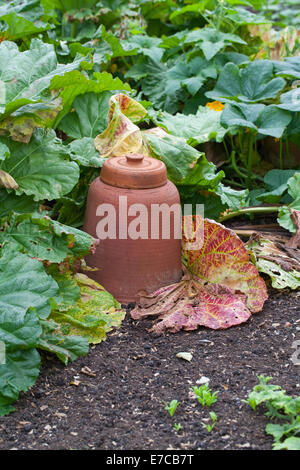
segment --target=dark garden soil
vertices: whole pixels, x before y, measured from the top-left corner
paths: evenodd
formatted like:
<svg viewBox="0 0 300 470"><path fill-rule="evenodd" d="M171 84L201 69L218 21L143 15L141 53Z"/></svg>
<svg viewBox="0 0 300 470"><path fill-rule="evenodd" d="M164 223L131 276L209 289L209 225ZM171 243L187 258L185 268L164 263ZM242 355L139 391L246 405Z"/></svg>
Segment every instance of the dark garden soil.
<svg viewBox="0 0 300 470"><path fill-rule="evenodd" d="M255 412L243 401L256 383L258 374L269 375L290 394L300 395L300 367L293 364L291 360L293 342L300 339L300 292L286 293L273 292L261 313L254 315L246 324L223 331L203 329L190 333L184 332L157 337L147 332L151 321L133 322L128 314L121 328L113 332L105 342L91 348L90 354L67 367L44 354L42 370L35 386L17 402L17 411L0 419L0 449L65 449L152 450L241 449L272 449L272 438L264 433L267 421L262 408ZM209 408L202 408L189 389L203 376L208 377L210 388L219 391L218 401ZM210 434L200 425L212 409L218 416L218 423ZM172 419L164 409L163 399L169 402L174 398L181 403ZM193 356L191 363L176 357L178 352L190 352ZM181 430L177 433L173 427L174 423L181 423Z"/></svg>

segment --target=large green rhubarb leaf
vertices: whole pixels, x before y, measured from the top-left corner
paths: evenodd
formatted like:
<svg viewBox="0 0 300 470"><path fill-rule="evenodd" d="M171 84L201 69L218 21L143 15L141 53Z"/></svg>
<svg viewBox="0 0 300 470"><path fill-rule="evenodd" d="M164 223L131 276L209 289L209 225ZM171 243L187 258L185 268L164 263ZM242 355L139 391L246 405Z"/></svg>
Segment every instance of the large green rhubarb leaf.
<svg viewBox="0 0 300 470"><path fill-rule="evenodd" d="M67 365L69 361L74 361L80 356L87 356L89 349L89 344L86 338L75 335L72 336L64 334L62 326L52 320L43 320L41 323L43 328L43 332L38 341L37 346L40 349L53 353L66 365Z"/></svg>
<svg viewBox="0 0 300 470"><path fill-rule="evenodd" d="M23 196L17 196L13 193L9 193L4 189L0 189L0 219L8 216L11 212L22 213L26 213L33 212L38 210L38 203L33 201L34 200L30 197L22 195Z"/></svg>
<svg viewBox="0 0 300 470"><path fill-rule="evenodd" d="M214 164L207 161L205 157L204 153L198 151L186 143L184 139L166 134L158 136L146 131L144 134L144 138L148 144L152 154L157 158L161 159L166 164L169 178L175 183L180 186L188 186L197 189L216 189L219 182L224 176L223 172L216 173L216 168Z"/></svg>
<svg viewBox="0 0 300 470"><path fill-rule="evenodd" d="M57 9L63 12L67 12L69 10L78 10L84 8L90 8L97 4L97 0L52 0L52 7Z"/></svg>
<svg viewBox="0 0 300 470"><path fill-rule="evenodd" d="M90 93L86 93L77 97L74 102L71 110L62 120L59 125L59 129L65 132L68 136L76 139L80 139L86 137L95 138L97 134L103 132L107 126L108 103L112 93L107 91L100 94Z"/></svg>
<svg viewBox="0 0 300 470"><path fill-rule="evenodd" d="M276 98L279 93L286 86L286 82L282 77L273 78L274 72L274 67L272 62L263 60L255 60L244 68L240 70L238 66L232 63L227 63L221 72L214 90L206 93L207 97L221 101L225 98L234 99L248 103L253 103L272 98Z"/></svg>
<svg viewBox="0 0 300 470"><path fill-rule="evenodd" d="M25 38L25 37L40 33L47 30L51 29L53 26L40 20L33 22L13 12L3 15L1 15L1 8L0 10L0 21L4 21L6 25L5 30L5 36L14 40L21 39Z"/></svg>
<svg viewBox="0 0 300 470"><path fill-rule="evenodd" d="M81 166L98 168L102 166L104 159L100 156L95 147L94 139L90 137L83 137L85 138L78 139L73 141L69 144L70 158L75 161Z"/></svg>
<svg viewBox="0 0 300 470"><path fill-rule="evenodd" d="M0 416L5 415L15 410L15 407L11 404L16 401L19 395L20 391L26 392L35 382L39 374L40 364L40 356L36 349L33 348L28 350L19 350L12 352L8 352L6 356L6 364L0 364Z"/></svg>
<svg viewBox="0 0 300 470"><path fill-rule="evenodd" d="M131 89L127 83L123 83L118 77L114 78L109 72L93 72L93 79L90 79L75 69L73 72L68 72L62 76L57 75L51 80L50 90L60 92L59 96L63 104L63 109L59 114L54 123L54 128L58 125L61 119L71 110L73 102L77 96L92 92L98 94L100 94L114 90L123 90L130 91Z"/></svg>
<svg viewBox="0 0 300 470"><path fill-rule="evenodd" d="M58 64L55 52L54 46L37 39L32 39L29 50L20 52L16 44L12 42L5 41L0 44L0 74L2 82L5 87L5 100L0 107L0 114L4 114L5 117L23 106L27 105L25 109L26 113L33 112L38 109L45 109L45 105L49 104L49 98L43 97L42 93L47 90L53 77L63 75L69 71L79 68L82 58L65 65ZM32 106L40 103L44 105L43 107Z"/></svg>
<svg viewBox="0 0 300 470"><path fill-rule="evenodd" d="M13 142L7 138L3 138L3 142L7 145L11 153L10 158L0 162L0 169L10 174L14 179L18 185L16 192L17 195L25 194L33 197L35 201L57 199L70 192L77 182L79 178L79 166L74 162L70 162L67 150L62 144L61 140L57 138L53 130L47 131L40 129L36 129L32 138L29 144L25 144L18 142Z"/></svg>
<svg viewBox="0 0 300 470"><path fill-rule="evenodd" d="M36 343L42 332L42 328L38 318L34 309L30 309L24 314L19 313L14 315L8 310L3 310L0 306L0 340L4 342L6 346L6 352L12 352L20 349L23 350L30 349L36 346Z"/></svg>
<svg viewBox="0 0 300 470"><path fill-rule="evenodd" d="M34 258L45 261L49 261L52 263L59 263L63 261L68 257L83 257L93 251L96 241L88 234L75 228L64 225L45 216L28 214L12 217L5 230L0 232L0 243L8 246L12 250L16 250L24 252Z"/></svg>
<svg viewBox="0 0 300 470"><path fill-rule="evenodd" d="M9 2L4 1L6 0L1 0L0 11L0 16L13 12L18 14L18 16L22 17L34 22L45 16L46 10L49 10L45 7L48 0L41 0L43 1L35 0L16 0ZM53 0L52 3L55 1Z"/></svg>
<svg viewBox="0 0 300 470"><path fill-rule="evenodd" d="M125 43L121 42L117 36L111 32L105 30L103 23L97 31L97 37L98 35L110 46L111 52L106 54L106 59L117 57L131 56L137 54L137 50L134 46L129 43Z"/></svg>
<svg viewBox="0 0 300 470"><path fill-rule="evenodd" d="M0 312L7 312L11 315L19 316L22 318L29 307L34 307L38 315L42 318L46 318L50 314L51 308L49 299L59 300L58 295L58 286L51 276L47 275L42 264L38 261L31 258L24 254L14 252L6 249L4 254L0 259Z"/></svg>
<svg viewBox="0 0 300 470"><path fill-rule="evenodd" d="M205 107L200 106L196 114L188 115L177 113L176 115L172 115L166 112L158 113L154 120L156 124L163 127L174 136L185 138L190 145L195 145L207 142L211 140L216 140L217 142L221 142L228 130L223 127L220 122L221 112Z"/></svg>

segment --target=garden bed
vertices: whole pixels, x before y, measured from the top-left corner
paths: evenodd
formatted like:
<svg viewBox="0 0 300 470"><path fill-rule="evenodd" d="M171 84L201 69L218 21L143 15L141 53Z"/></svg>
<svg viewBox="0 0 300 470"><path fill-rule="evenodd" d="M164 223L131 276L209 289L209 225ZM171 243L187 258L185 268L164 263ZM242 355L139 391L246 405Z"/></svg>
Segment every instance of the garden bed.
<svg viewBox="0 0 300 470"><path fill-rule="evenodd" d="M0 3L0 449L163 449L300 449L300 421L299 366L291 359L299 336L300 232L300 15L295 0L180 0L13 0ZM104 176L108 158L124 158L137 153L159 164L178 191L183 208L182 258L184 275L178 283L156 290L148 279L148 263L127 254L127 239L115 262L108 257L107 269L99 250L107 234L82 229L91 206L86 194L94 180ZM122 298L104 278L93 282L93 268L102 268L129 295ZM211 407L203 407L192 386L210 387ZM147 218L137 224L133 239L139 241L148 230ZM135 311L122 309L117 299L138 299ZM125 277L138 291L132 297L123 282ZM129 270L148 283L138 288ZM170 246L156 249L159 262ZM142 251L135 245L135 252L149 254L148 241ZM198 213L198 205L203 208L203 218L186 215ZM176 280L180 277L180 248L178 244L178 262ZM91 216L98 228L98 210ZM158 277L164 281L164 262ZM165 270L174 272L170 262ZM138 189L135 202L141 203ZM128 188L122 180L119 187Z"/></svg>
<svg viewBox="0 0 300 470"><path fill-rule="evenodd" d="M191 333L185 332L157 336L146 332L152 322L147 320L136 322L131 319L128 312L121 328L110 334L105 342L91 348L88 356L80 359L67 368L52 356L44 355L41 373L34 387L16 403L17 411L2 419L0 425L0 449L107 449L111 450L164 449L188 450L203 449L272 449L272 438L264 433L267 420L262 410L254 411L242 401L257 383L257 375L262 374L272 376L274 382L293 394L300 385L299 368L291 360L293 342L299 338L299 292L283 292L273 291L262 312L252 316L248 323L226 330L214 331L203 328ZM214 391L219 390L218 401L209 408L202 408L189 389L203 376L210 378L209 386ZM209 434L200 423L208 417L208 411L214 411L218 417L217 424ZM169 402L175 398L181 402L172 419L165 410L163 401ZM190 352L193 356L192 362L188 362L175 356L180 352ZM181 423L181 429L177 434L173 423Z"/></svg>

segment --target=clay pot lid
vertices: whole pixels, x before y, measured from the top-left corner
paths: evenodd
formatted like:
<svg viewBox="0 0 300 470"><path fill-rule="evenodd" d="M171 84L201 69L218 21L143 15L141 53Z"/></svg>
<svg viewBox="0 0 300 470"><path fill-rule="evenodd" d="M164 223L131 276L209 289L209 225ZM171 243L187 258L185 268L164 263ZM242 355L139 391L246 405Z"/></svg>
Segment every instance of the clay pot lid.
<svg viewBox="0 0 300 470"><path fill-rule="evenodd" d="M106 160L101 170L100 179L105 183L115 187L133 189L148 189L162 186L167 183L167 173L165 164L161 161L157 159L145 156L141 154L127 154L129 155L118 157L112 157Z"/></svg>

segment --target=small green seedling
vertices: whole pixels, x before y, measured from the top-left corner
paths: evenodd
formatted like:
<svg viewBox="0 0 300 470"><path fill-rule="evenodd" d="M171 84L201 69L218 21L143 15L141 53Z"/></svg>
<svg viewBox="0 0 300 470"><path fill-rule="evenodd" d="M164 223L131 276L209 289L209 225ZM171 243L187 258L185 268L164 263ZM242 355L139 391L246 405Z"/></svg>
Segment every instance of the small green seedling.
<svg viewBox="0 0 300 470"><path fill-rule="evenodd" d="M177 400L172 400L169 404L166 402L165 401L163 402L165 406L165 410L168 411L170 416L173 417L174 414L179 404L179 401Z"/></svg>
<svg viewBox="0 0 300 470"><path fill-rule="evenodd" d="M179 423L175 423L174 426L175 431L178 432L179 432L181 428L181 424Z"/></svg>
<svg viewBox="0 0 300 470"><path fill-rule="evenodd" d="M192 387L192 391L194 392L197 397L198 401L203 407L205 406L209 407L214 403L217 401L217 396L219 392L220 391L217 391L212 394L207 384L205 384L199 387L196 386Z"/></svg>
<svg viewBox="0 0 300 470"><path fill-rule="evenodd" d="M211 432L215 425L217 421L217 417L216 413L212 412L209 413L210 417L212 423L211 424L207 424L203 422L201 422L202 426L209 432Z"/></svg>
<svg viewBox="0 0 300 470"><path fill-rule="evenodd" d="M279 385L269 383L272 377L258 376L259 384L255 386L249 395L247 400L242 400L251 406L254 411L260 405L265 405L266 409L265 414L270 420L266 427L266 433L272 435L274 439L273 450L300 450L300 395L294 398L286 393Z"/></svg>

